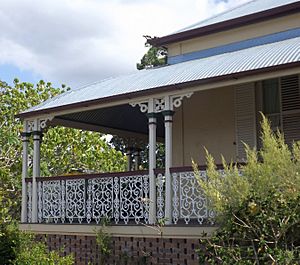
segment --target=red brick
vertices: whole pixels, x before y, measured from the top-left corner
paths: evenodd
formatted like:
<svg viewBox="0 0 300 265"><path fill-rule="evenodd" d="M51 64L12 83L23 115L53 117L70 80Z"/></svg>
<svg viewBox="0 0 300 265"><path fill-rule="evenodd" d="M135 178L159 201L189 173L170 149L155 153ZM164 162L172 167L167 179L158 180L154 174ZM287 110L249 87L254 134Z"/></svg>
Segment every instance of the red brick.
<svg viewBox="0 0 300 265"><path fill-rule="evenodd" d="M124 255L127 254L128 260L128 264L133 265L138 261L141 261L146 255L147 265L156 264L160 265L164 264L193 265L198 265L198 258L195 250L200 247L199 239L177 239L147 238L117 237L112 239L112 247L110 257L104 264L124 264ZM67 235L45 235L41 234L36 237L39 241L47 243L49 250L58 250L63 248L63 254L65 255L73 253L77 265L92 263L93 264L99 264L100 253L99 248L97 245L95 236Z"/></svg>

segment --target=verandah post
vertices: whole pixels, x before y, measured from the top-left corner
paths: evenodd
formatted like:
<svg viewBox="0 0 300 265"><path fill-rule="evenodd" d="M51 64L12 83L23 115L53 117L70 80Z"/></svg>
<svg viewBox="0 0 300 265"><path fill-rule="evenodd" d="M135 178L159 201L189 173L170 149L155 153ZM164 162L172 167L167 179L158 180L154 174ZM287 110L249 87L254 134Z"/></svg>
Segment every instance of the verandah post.
<svg viewBox="0 0 300 265"><path fill-rule="evenodd" d="M150 196L149 223L153 225L156 221L156 177L154 171L156 167L156 132L157 122L156 113L154 112L155 104L153 97L152 99L149 99L148 107L148 111L147 118L148 116L149 136L149 179L150 193L149 198Z"/></svg>
<svg viewBox="0 0 300 265"><path fill-rule="evenodd" d="M28 176L28 154L29 138L30 134L28 130L28 122L24 120L23 131L21 134L22 143L23 147L22 158L22 194L21 213L21 222L23 223L27 222L27 192L26 181L25 181Z"/></svg>
<svg viewBox="0 0 300 265"><path fill-rule="evenodd" d="M33 155L33 166L32 187L32 223L37 223L38 219L38 208L37 187L37 178L40 177L40 146L41 134L40 123L38 119L34 119L33 134L33 148L34 146Z"/></svg>
<svg viewBox="0 0 300 265"><path fill-rule="evenodd" d="M165 109L162 113L164 117L165 131L165 181L166 187L165 185L166 190L165 197L165 214L166 222L167 224L171 224L172 216L172 181L170 171L171 166L172 168L172 129L173 117L174 113L172 104L170 96L165 96Z"/></svg>
<svg viewBox="0 0 300 265"><path fill-rule="evenodd" d="M130 103L130 105L134 107L138 104L141 112L145 113L147 112L149 131L149 184L150 196L149 223L151 224L155 223L157 217L156 208L157 203L156 198L156 177L154 171L156 167L156 138L157 118L157 114L161 112L164 116L165 130L165 172L166 182L165 205L165 217L169 225L172 221L172 181L170 172L170 168L173 166L172 161L172 128L173 116L174 112L173 109L180 107L184 97L190 98L193 92L189 92L189 93L177 95L167 95L163 97L151 98L146 101L142 101L137 103Z"/></svg>

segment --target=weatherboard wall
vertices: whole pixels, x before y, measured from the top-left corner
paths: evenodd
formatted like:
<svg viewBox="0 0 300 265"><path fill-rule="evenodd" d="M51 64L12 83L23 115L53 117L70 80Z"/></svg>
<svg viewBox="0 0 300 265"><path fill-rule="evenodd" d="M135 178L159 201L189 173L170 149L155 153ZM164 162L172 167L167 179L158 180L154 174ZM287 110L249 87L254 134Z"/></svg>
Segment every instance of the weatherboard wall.
<svg viewBox="0 0 300 265"><path fill-rule="evenodd" d="M234 87L223 87L223 88L208 90L195 93L192 97L184 101L181 108L177 109L174 116L173 135L173 166L186 166L190 165L193 158L199 165L205 165L205 147L215 157L217 163L221 163L220 153L229 161L236 158L235 132L234 109Z"/></svg>
<svg viewBox="0 0 300 265"><path fill-rule="evenodd" d="M237 28L213 34L176 43L168 45L168 56L171 57L188 53L194 52L232 43L250 39L278 32L280 32L295 28L299 28L300 26L299 14L295 14L274 19Z"/></svg>

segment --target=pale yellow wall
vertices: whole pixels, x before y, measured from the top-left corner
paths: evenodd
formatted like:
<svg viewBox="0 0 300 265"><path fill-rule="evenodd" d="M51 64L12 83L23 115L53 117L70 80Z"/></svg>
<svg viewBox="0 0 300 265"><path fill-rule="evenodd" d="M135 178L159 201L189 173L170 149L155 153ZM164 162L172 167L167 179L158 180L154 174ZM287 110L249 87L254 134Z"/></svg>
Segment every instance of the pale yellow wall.
<svg viewBox="0 0 300 265"><path fill-rule="evenodd" d="M253 38L287 30L293 28L300 27L299 13L292 15L283 17L242 27L205 36L181 42L168 45L168 55L173 56L201 50L219 46L235 42Z"/></svg>
<svg viewBox="0 0 300 265"><path fill-rule="evenodd" d="M223 154L228 161L236 157L235 134L234 109L234 91L233 86L197 92L189 99L185 99L181 108L177 109L174 116L173 131L173 166L190 166L192 157L199 165L205 165L205 160L204 147L206 147L215 158L217 163L221 163L220 154Z"/></svg>

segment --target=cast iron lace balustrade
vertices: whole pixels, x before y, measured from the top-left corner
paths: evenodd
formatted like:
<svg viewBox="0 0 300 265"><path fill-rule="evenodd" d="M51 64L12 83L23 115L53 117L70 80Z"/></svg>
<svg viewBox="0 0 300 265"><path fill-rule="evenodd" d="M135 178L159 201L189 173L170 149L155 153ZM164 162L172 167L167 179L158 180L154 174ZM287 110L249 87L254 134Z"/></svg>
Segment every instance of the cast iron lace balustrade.
<svg viewBox="0 0 300 265"><path fill-rule="evenodd" d="M37 192L38 198L38 223L100 223L102 219L108 219L116 224L121 223L127 224L131 222L138 224L141 223L149 224L149 206L151 202L149 200L149 175L144 171L139 172L114 173L105 174L85 175L42 178L37 179L38 188ZM31 222L32 200L32 186L31 179L27 179L28 222Z"/></svg>
<svg viewBox="0 0 300 265"><path fill-rule="evenodd" d="M101 220L109 220L113 224L126 224L130 223L137 224L148 224L150 216L150 207L151 203L156 203L156 217L158 221L164 219L165 215L165 195L166 190L165 183L166 180L162 170L156 170L156 201L152 202L149 198L150 191L149 180L149 176L146 171L129 172L119 173L103 173L99 174L42 178L37 178L38 216L38 223L101 223ZM208 204L208 200L201 189L194 174L191 167L183 168L171 168L172 186L172 224L192 224L209 225L214 224L215 213ZM27 206L28 222L31 223L32 203L32 184L31 179L27 179ZM200 178L207 180L207 171L204 169L199 171ZM220 169L220 175L224 174L224 170Z"/></svg>
<svg viewBox="0 0 300 265"><path fill-rule="evenodd" d="M27 219L29 223L31 223L32 217L32 183L30 182L28 182L26 183L27 187Z"/></svg>
<svg viewBox="0 0 300 265"><path fill-rule="evenodd" d="M172 204L172 220L175 225L181 220L186 224L188 224L195 220L197 222L201 225L206 224L213 224L215 215L214 211L209 207L207 199L200 187L193 171L186 171L182 172L172 172L172 187L173 191ZM199 177L205 180L207 179L207 174L206 170L199 170ZM220 174L222 174L223 170L220 170Z"/></svg>
<svg viewBox="0 0 300 265"><path fill-rule="evenodd" d="M156 216L158 220L160 220L164 219L165 209L165 177L162 173L158 173L157 178L157 185L156 183L157 189L157 199L156 197L157 203L157 216Z"/></svg>

